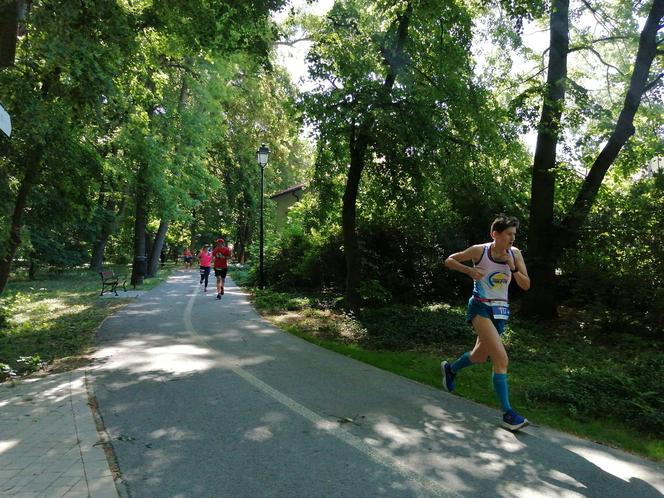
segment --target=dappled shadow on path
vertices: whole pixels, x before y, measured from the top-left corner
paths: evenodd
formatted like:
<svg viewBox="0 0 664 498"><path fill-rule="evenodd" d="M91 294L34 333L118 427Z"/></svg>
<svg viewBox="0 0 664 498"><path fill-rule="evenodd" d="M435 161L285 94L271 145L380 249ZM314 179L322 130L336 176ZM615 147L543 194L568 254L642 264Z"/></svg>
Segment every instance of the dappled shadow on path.
<svg viewBox="0 0 664 498"><path fill-rule="evenodd" d="M664 488L663 467L583 440L536 427L514 434L497 427L498 412L340 356L276 330L253 313L242 293L231 287L221 302L200 293L192 300L191 293L201 291L174 278L154 298L132 306L107 322L101 332L94 370L97 397L125 479L135 496L429 496L440 495L481 496L660 496Z"/></svg>

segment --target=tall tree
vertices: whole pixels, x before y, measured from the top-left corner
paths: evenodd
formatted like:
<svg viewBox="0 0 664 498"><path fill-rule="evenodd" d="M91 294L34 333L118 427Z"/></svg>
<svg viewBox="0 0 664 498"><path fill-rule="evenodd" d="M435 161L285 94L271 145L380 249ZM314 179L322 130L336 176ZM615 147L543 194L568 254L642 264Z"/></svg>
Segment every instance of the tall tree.
<svg viewBox="0 0 664 498"><path fill-rule="evenodd" d="M498 126L484 116L485 101L482 90L472 80L469 52L471 37L471 16L464 6L442 2L404 1L393 3L356 0L336 3L321 27L313 32L315 43L310 58L312 65L311 75L320 81L319 89L309 94L307 101L309 117L317 126L321 142L334 159L332 168L327 160L320 161L317 166L345 174L345 185L342 204L342 227L346 265L345 301L348 307L357 308L360 304L359 286L362 280L362 253L358 233L358 207L363 188L363 177L369 169L371 176L386 175L393 180L389 192L399 199L405 181L408 185L426 170L440 180L442 172L471 167L479 158L483 148L496 143L489 130ZM327 145L340 142L344 147Z"/></svg>
<svg viewBox="0 0 664 498"><path fill-rule="evenodd" d="M100 105L100 96L111 91L113 77L117 72L130 45L128 14L114 2L108 1L82 5L62 0L58 9L59 15L54 17L50 2L33 2L25 19L26 36L17 45L15 65L0 72L0 98L12 114L14 125L11 150L2 158L9 170L9 184L18 186L12 191L13 203L6 238L0 242L0 293L4 290L15 253L21 242L21 229L32 190L52 165L49 158L67 155L67 148L84 146L79 140L84 128L83 122L95 115Z"/></svg>
<svg viewBox="0 0 664 498"><path fill-rule="evenodd" d="M549 59L546 85L538 131L532 176L530 215L529 252L529 270L532 276L531 301L542 307L541 312L546 315L551 315L553 310L543 307L555 305L552 299L548 302L541 298L545 290L546 277L555 272L555 262L548 253L552 238L554 222L554 201L556 154L564 103L567 72L567 56L569 49L569 0L554 0L551 5Z"/></svg>
<svg viewBox="0 0 664 498"><path fill-rule="evenodd" d="M0 0L0 68L8 67L14 64L16 49L20 12L24 9L23 1L19 0Z"/></svg>
<svg viewBox="0 0 664 498"><path fill-rule="evenodd" d="M661 41L657 37L664 15L664 0L653 0L639 38L638 49L622 109L606 143L593 162L577 194L574 202L558 225L554 221L554 198L556 163L556 149L565 93L567 60L569 52L569 4L567 0L553 1L551 15L551 38L549 50L549 68L533 170L528 257L533 283L525 304L524 310L528 315L549 318L556 316L555 268L563 250L573 245L578 238L580 228L585 222L606 174L631 136L635 133L634 118L644 95L661 81L662 74L651 75L651 68L656 57L662 55Z"/></svg>
<svg viewBox="0 0 664 498"><path fill-rule="evenodd" d="M90 269L94 271L101 271L103 266L106 245L110 237L115 233L118 223L118 219L124 211L126 198L123 194L119 201L112 198L108 199L101 195L98 197L97 213L101 220L97 223L99 230L93 244L90 259Z"/></svg>
<svg viewBox="0 0 664 498"><path fill-rule="evenodd" d="M273 36L269 18L270 10L281 6L282 0L256 0L239 4L228 2L193 2L184 3L167 1L152 4L145 12L149 25L143 34L153 48L152 64L159 79L154 78L154 73L145 74L149 81L148 88L153 94L149 112L151 138L162 146L160 164L148 160L145 167L155 166L151 171L145 170L143 189L143 204L147 201L162 208L156 215L160 217L160 228L168 227L174 212L187 203L186 197L192 189L180 189L177 184L182 182L178 175L169 175L176 169L187 170L191 166L185 162L177 164L179 160L192 160L192 154L181 153L183 149L198 149L201 154L210 144L210 138L220 121L210 108L199 114L198 121L208 118L207 129L197 137L181 127L169 128L164 125L177 121L177 115L183 113L189 88L184 77L201 80L199 91L206 81L209 85L220 76L210 61L217 59L231 59L237 54L247 54L259 62L266 63ZM152 250L160 251L167 231L159 231ZM155 258L152 258L148 274L154 270ZM203 159L200 153L194 164L201 165ZM152 30L156 26L160 34L155 39ZM178 135L172 132L176 129L185 133ZM143 236L137 232L134 239L138 240ZM140 231L141 227L137 222L136 229ZM218 109L219 104L215 102L214 109ZM181 125L191 124L181 120ZM139 243L135 248L143 249ZM153 188L157 185L167 188ZM147 218L147 212L140 211ZM132 281L136 272L134 267ZM135 256L144 256L136 252Z"/></svg>

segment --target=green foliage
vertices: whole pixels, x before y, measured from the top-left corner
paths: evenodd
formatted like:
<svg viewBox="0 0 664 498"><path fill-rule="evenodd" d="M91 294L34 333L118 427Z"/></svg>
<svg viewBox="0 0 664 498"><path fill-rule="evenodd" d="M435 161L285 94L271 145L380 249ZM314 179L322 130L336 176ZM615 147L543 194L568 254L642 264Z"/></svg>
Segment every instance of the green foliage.
<svg viewBox="0 0 664 498"><path fill-rule="evenodd" d="M229 274L233 280L236 284L242 287L253 287L257 282L255 273L251 267L247 266L241 266L238 265L234 266L229 266Z"/></svg>
<svg viewBox="0 0 664 498"><path fill-rule="evenodd" d="M527 211L528 157L515 139L517 129L513 119L473 77L469 49L471 41L471 14L466 5L441 2L413 3L403 55L394 52L397 25L410 3L400 2L387 6L381 1L357 0L336 3L324 21L308 27L315 42L309 57L312 77L331 82L304 95L303 104L308 119L318 129L317 155L311 189L317 197L302 222L303 227L339 227L340 209L352 141L360 129L367 129L368 151L357 203L357 230L361 254L360 266L366 302L383 303L395 296L407 301L426 300L445 294L454 294L455 284L441 279L441 263L445 255L487 238L487 223L495 213L507 211L518 216ZM387 91L383 85L392 70L396 75L396 84Z"/></svg>
<svg viewBox="0 0 664 498"><path fill-rule="evenodd" d="M569 416L579 419L602 418L609 414L619 419L628 420L635 428L652 433L659 437L664 437L664 402L662 396L662 387L664 383L664 359L659 352L632 357L620 367L611 361L599 362L558 371L553 370L549 379L541 384L528 390L526 395L536 402L541 401L563 405L568 411Z"/></svg>
<svg viewBox="0 0 664 498"><path fill-rule="evenodd" d="M285 311L292 311L302 309L310 304L308 297L297 297L287 293L276 292L268 290L257 290L255 294L255 305L259 308L267 312L271 313L284 310Z"/></svg>
<svg viewBox="0 0 664 498"><path fill-rule="evenodd" d="M271 286L279 288L319 288L329 286L339 286L343 280L345 263L340 248L342 244L340 232L338 226L328 225L317 228L307 228L303 227L308 215L303 206L299 206L299 211L291 217L288 225L269 245L266 251L265 266L266 281Z"/></svg>
<svg viewBox="0 0 664 498"><path fill-rule="evenodd" d="M294 107L295 89L282 70L264 71L251 61L240 58L225 67L225 79L215 83L215 91L224 91L223 98L218 102L220 115L224 117L220 132L211 142L212 151L209 160L209 168L220 186L212 192L206 184L191 194L196 199L192 230L196 245L214 239L221 232L234 242L236 253L249 244L257 241L260 199L260 168L256 162L255 151L260 142L268 143L271 149L269 165L263 170L266 194L286 188L302 181L309 161L309 151L299 135L300 116ZM265 225L269 230L274 218L272 202L265 200ZM252 256L256 254L256 244L252 244Z"/></svg>
<svg viewBox="0 0 664 498"><path fill-rule="evenodd" d="M235 2L223 1L219 2L197 1L182 2L175 0L160 0L153 2L149 2L149 6L141 13L144 22L169 35L169 42L180 50L184 47L194 54L202 52L225 53L241 50L263 57L268 53L272 35L267 19L271 10L276 10L284 4L285 0L255 0L243 2Z"/></svg>
<svg viewBox="0 0 664 498"><path fill-rule="evenodd" d="M39 355L34 355L32 356L20 356L16 361L18 367L17 374L24 374L34 372L44 367L44 363L41 359Z"/></svg>
<svg viewBox="0 0 664 498"><path fill-rule="evenodd" d="M613 190L605 189L601 192L598 206L591 215L589 225L577 247L567 252L563 261L562 289L570 305L594 309L596 314L601 317L602 326L607 334L627 333L656 338L661 338L664 332L660 318L664 312L663 276L664 268L664 227L660 213L664 210L664 176L660 173L653 176L647 175L638 181L626 182L627 188Z"/></svg>
<svg viewBox="0 0 664 498"><path fill-rule="evenodd" d="M0 329L1 329L8 326L8 322L11 315L11 312L8 306L3 302L0 306Z"/></svg>
<svg viewBox="0 0 664 498"><path fill-rule="evenodd" d="M453 349L465 346L472 338L469 327L465 320L465 314L447 305L408 306L399 304L371 309L363 309L356 317L367 331L363 345L372 349L403 350L410 350L420 348L427 349L439 344L445 344Z"/></svg>
<svg viewBox="0 0 664 498"><path fill-rule="evenodd" d="M4 236L27 163L38 174L29 191L23 254L30 253L31 260L49 264L79 263L98 240L109 240L107 256L123 262L131 258L133 242L131 210L139 203L149 211L149 227L167 219L178 233L168 239L172 245L190 245L197 212L210 222L201 230L214 239L220 232L233 233L236 225L247 224L253 229L257 184L255 173L240 178L237 186L230 186L231 170L256 166L253 151L260 141L273 141L274 166L267 174L270 181L287 185L305 164L306 151L299 140L297 112L293 107L294 91L283 71L271 69L268 58L274 36L269 14L285 2L278 0L243 2L160 2L61 2L32 2L23 26L29 35L19 38L16 65L0 73L0 99L11 114L14 127L12 148L0 149L2 208L0 212L0 231ZM264 116L264 123L257 127L246 116ZM0 250L8 246L3 235Z"/></svg>
<svg viewBox="0 0 664 498"><path fill-rule="evenodd" d="M359 295L363 303L370 306L380 306L388 304L392 300L392 295L382 286L378 280L370 279L364 279L360 284L358 290Z"/></svg>
<svg viewBox="0 0 664 498"><path fill-rule="evenodd" d="M0 72L0 98L11 114L13 123L12 146L0 158L3 168L2 184L6 181L7 203L11 208L20 187L28 188L28 232L35 239L31 249L41 259L50 259L44 246L55 246L73 226L84 220L90 206L88 192L96 186L94 179L99 169L99 161L93 145L95 138L86 134L86 128L96 122L101 105L101 95L113 93L113 78L120 70L128 52L132 50L130 20L116 2L81 3L64 0L53 5L49 2L32 2L23 27L30 33L19 40L15 66ZM32 182L25 183L24 174L29 171L37 172ZM55 233L52 241L46 241L47 222ZM9 224L9 218L0 218L3 236ZM53 16L53 8L58 9L58 16ZM3 239L3 250L8 249Z"/></svg>
<svg viewBox="0 0 664 498"><path fill-rule="evenodd" d="M406 199L399 202L401 209L394 201L377 195L367 195L358 227L362 252L361 266L364 277L360 291L365 306L380 306L393 301L417 303L439 298L456 299L468 292L470 285L467 278L447 270L442 265L445 255L463 249L472 243L471 234L477 232L480 241L488 231L488 222L484 221L476 226L451 218L446 206L432 202L430 213L423 209L408 210ZM306 194L303 200L291 209L288 224L267 246L265 268L267 284L276 288L307 289L331 287L341 289L345 278L345 263L341 249L343 244L339 224L335 217L330 217L321 224L323 205L315 194ZM379 179L369 179L365 188L378 189Z"/></svg>

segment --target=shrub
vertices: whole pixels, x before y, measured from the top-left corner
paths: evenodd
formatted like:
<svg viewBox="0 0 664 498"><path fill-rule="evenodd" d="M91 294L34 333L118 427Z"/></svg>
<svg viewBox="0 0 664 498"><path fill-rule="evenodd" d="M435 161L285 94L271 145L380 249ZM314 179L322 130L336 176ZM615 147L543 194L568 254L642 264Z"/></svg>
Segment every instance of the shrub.
<svg viewBox="0 0 664 498"><path fill-rule="evenodd" d="M372 348L396 350L407 350L414 347L437 348L442 344L466 346L471 338L469 325L465 322L465 316L462 310L454 309L447 305L439 305L415 307L406 305L393 305L379 308L365 309L359 313L358 319L367 330L365 341L367 346Z"/></svg>
<svg viewBox="0 0 664 498"><path fill-rule="evenodd" d="M268 249L265 261L265 269L266 279L269 285L284 288L319 288L323 286L337 285L343 280L342 276L344 265L338 237L332 230L324 233L311 230L305 231L300 225L292 224L284 230Z"/></svg>
<svg viewBox="0 0 664 498"><path fill-rule="evenodd" d="M358 290L359 296L364 304L372 306L383 306L389 303L392 299L392 295L382 286L378 280L372 279L370 280L365 280L360 283Z"/></svg>
<svg viewBox="0 0 664 498"><path fill-rule="evenodd" d="M574 369L551 371L548 382L529 389L527 394L530 399L551 402L566 405L572 418L604 418L610 415L619 419L628 420L636 427L650 432L654 430L657 435L664 437L664 358L658 354L634 358L620 368L612 362ZM613 394L607 396L607 391Z"/></svg>
<svg viewBox="0 0 664 498"><path fill-rule="evenodd" d="M9 366L10 365L0 362L0 382L2 382L12 377L14 377L18 374Z"/></svg>
<svg viewBox="0 0 664 498"><path fill-rule="evenodd" d="M255 304L260 309L272 313L287 310L298 310L302 309L310 304L308 298L295 296L285 293L276 292L268 290L257 290L255 296Z"/></svg>

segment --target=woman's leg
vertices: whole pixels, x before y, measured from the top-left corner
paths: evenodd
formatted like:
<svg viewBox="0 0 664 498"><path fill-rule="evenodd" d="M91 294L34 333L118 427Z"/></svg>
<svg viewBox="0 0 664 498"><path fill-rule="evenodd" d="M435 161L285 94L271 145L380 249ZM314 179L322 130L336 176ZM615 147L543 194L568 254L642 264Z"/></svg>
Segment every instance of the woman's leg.
<svg viewBox="0 0 664 498"><path fill-rule="evenodd" d="M473 318L472 324L478 336L476 345L471 354L471 359L481 361L485 361L487 356L492 358L493 373L492 377L494 388L503 412L511 411L511 406L509 400L509 394L507 376L508 357L500 336L495 326L488 318L477 316Z"/></svg>
<svg viewBox="0 0 664 498"><path fill-rule="evenodd" d="M493 323L488 318L477 315L472 320L472 324L477 336L476 344L470 354L470 360L474 363L483 363L489 356L491 359L494 373L500 373L505 374L507 371L508 361L508 357L500 336Z"/></svg>
<svg viewBox="0 0 664 498"><path fill-rule="evenodd" d="M471 352L465 352L453 362L450 365L450 369L455 376L461 369L471 366L475 363L471 360Z"/></svg>

